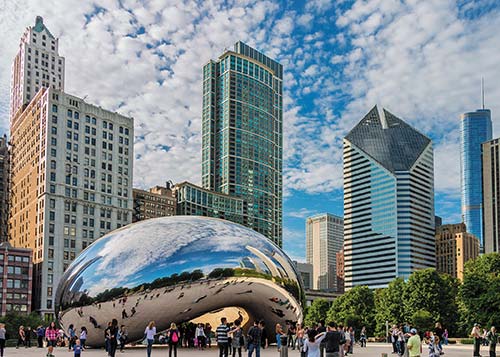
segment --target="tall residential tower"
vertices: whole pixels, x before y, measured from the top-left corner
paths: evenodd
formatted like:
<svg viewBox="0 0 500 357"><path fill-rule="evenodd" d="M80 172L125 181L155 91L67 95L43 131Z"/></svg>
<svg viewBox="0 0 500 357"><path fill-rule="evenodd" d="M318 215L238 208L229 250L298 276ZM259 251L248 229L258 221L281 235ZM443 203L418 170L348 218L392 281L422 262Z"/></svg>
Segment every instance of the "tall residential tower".
<svg viewBox="0 0 500 357"><path fill-rule="evenodd" d="M345 288L349 289L358 285L366 285L372 288L386 287L390 281L397 277L407 278L416 269L435 267L434 211L434 186L433 153L431 140L385 109L374 107L351 131L344 139L344 236Z"/></svg>
<svg viewBox="0 0 500 357"><path fill-rule="evenodd" d="M343 218L326 213L317 215L307 218L306 223L306 262L313 265L312 284L312 289L319 290L325 290L339 292L339 287L337 284L337 253L341 251L343 247Z"/></svg>
<svg viewBox="0 0 500 357"><path fill-rule="evenodd" d="M202 182L203 188L243 199L246 206L245 210L247 226L261 233L281 246L282 242L282 126L283 107L282 90L283 70L282 65L243 43L237 41L233 51L225 51L217 60L208 62L203 69L202 155Z"/></svg>
<svg viewBox="0 0 500 357"><path fill-rule="evenodd" d="M463 220L466 225L468 231L477 237L480 242L481 250L484 246L483 235L483 226L482 207L483 201L482 178L482 143L492 139L492 129L491 112L487 109L481 109L476 111L462 114L461 119L461 179L461 204Z"/></svg>

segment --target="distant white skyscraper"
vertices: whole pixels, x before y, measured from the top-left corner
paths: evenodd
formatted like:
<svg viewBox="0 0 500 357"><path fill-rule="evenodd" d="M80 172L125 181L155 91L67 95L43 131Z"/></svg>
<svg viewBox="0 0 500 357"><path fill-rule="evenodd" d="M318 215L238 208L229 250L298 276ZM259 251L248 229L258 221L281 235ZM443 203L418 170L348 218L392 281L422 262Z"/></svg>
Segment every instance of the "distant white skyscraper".
<svg viewBox="0 0 500 357"><path fill-rule="evenodd" d="M35 25L27 27L21 39L18 52L12 64L11 79L11 91L10 112L11 120L20 109L25 109L22 107L30 102L30 101L42 87L60 90L64 90L64 80L65 66L64 57L59 56L58 49L58 39L54 37L44 24L42 17L37 15Z"/></svg>
<svg viewBox="0 0 500 357"><path fill-rule="evenodd" d="M63 84L64 63L57 53L57 42L44 25L41 18L37 18L36 26L28 28L21 41L21 50L14 60L13 75L12 109L10 133L11 153L11 206L9 222L9 239L12 246L32 249L34 266L33 287L33 309L52 319L58 283L64 271L80 252L101 236L132 221L132 184L134 127L133 119L88 103L59 89Z"/></svg>
<svg viewBox="0 0 500 357"><path fill-rule="evenodd" d="M337 266L336 255L343 247L343 218L326 213L306 218L306 259L308 264L312 264L313 268L312 275L312 289L319 290L338 291L336 271Z"/></svg>
<svg viewBox="0 0 500 357"><path fill-rule="evenodd" d="M408 278L413 271L423 268L435 267L434 206L434 186L433 153L431 140L400 119L383 109L374 107L351 131L344 139L344 233L345 289L360 285L366 285L372 288L386 287L390 281L397 277Z"/></svg>

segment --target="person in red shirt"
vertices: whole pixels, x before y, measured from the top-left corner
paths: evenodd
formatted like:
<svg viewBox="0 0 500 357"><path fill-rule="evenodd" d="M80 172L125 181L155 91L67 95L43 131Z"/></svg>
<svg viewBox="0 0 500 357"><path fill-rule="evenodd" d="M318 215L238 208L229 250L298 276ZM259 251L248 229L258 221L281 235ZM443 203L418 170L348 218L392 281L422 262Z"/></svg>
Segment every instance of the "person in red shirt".
<svg viewBox="0 0 500 357"><path fill-rule="evenodd" d="M55 322L51 322L49 326L46 330L45 332L45 336L47 341L48 350L47 357L54 357L53 352L53 350L57 343L58 335L58 330L56 326Z"/></svg>

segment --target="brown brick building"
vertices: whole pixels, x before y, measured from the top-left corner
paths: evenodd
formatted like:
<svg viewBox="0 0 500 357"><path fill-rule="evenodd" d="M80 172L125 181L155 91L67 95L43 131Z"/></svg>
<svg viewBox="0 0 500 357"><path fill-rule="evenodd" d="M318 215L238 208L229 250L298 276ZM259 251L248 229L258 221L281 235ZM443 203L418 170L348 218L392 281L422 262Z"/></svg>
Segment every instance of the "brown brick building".
<svg viewBox="0 0 500 357"><path fill-rule="evenodd" d="M33 266L31 258L32 253L31 249L19 248L14 248L7 242L0 243L0 271L2 278L0 285L1 292L0 296L1 300L0 307L2 316L9 312L14 311L25 314L31 313L32 291L32 286Z"/></svg>
<svg viewBox="0 0 500 357"><path fill-rule="evenodd" d="M174 198L172 189L169 183L166 187L156 186L149 189L149 191L138 189L133 189L133 199L134 205L133 222L135 222L147 219L168 216L172 216L176 214L176 199Z"/></svg>

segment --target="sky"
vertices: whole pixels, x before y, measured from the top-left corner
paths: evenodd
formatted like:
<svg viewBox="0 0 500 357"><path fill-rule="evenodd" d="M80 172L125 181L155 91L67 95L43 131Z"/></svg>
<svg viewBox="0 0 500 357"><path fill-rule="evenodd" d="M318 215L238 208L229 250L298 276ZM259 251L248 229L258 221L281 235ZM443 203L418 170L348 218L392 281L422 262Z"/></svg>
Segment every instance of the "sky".
<svg viewBox="0 0 500 357"><path fill-rule="evenodd" d="M243 41L282 63L284 67L284 249L294 259L303 261L305 256L305 218L323 211L342 216L342 138L375 104L379 104L433 139L435 162L436 214L442 216L446 224L461 221L460 205L459 117L461 113L478 109L481 104L480 78L485 77L486 107L491 109L495 136L499 135L498 114L500 110L500 66L500 4L495 0L404 0L215 1L49 0L0 0L0 132L8 132L8 111L11 63L17 51L20 37L27 26L34 25L36 15L43 16L45 24L59 40L59 51L66 59L66 92L87 97L86 101L135 118L135 138L134 187L145 188L168 181L201 183L201 118L202 66L239 40Z"/></svg>

